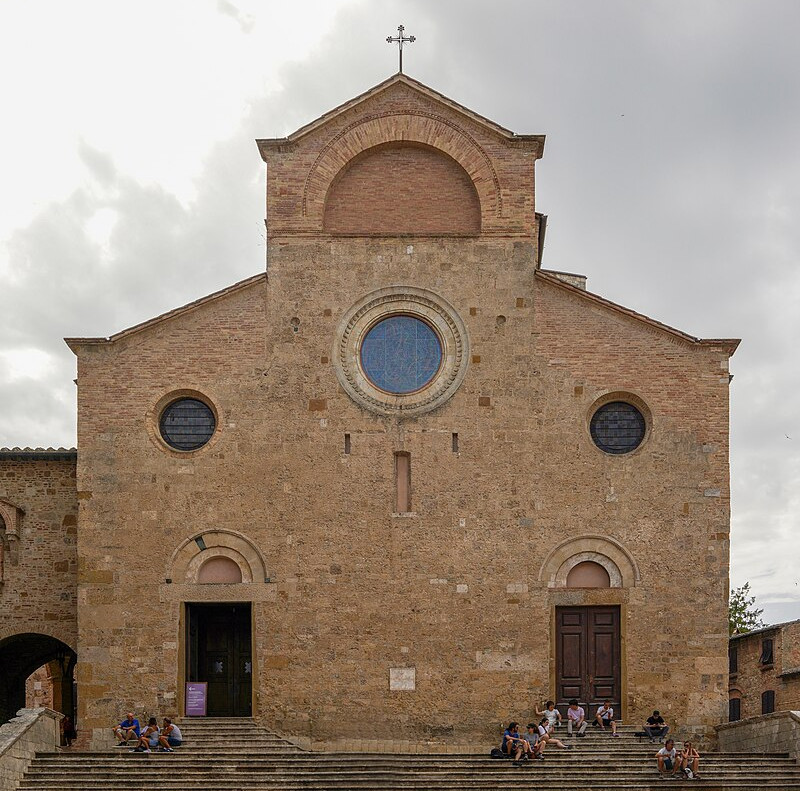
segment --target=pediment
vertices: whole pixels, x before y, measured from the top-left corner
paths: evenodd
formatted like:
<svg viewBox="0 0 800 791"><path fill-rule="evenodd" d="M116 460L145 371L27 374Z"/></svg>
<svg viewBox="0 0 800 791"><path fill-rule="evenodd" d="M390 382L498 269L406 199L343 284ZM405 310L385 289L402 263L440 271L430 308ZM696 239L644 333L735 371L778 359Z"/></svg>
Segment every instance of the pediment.
<svg viewBox="0 0 800 791"><path fill-rule="evenodd" d="M272 139L261 139L257 141L263 158L267 149L277 146L296 142L327 125L335 123L341 116L355 110L360 113L373 111L383 105L409 106L415 103L429 107L436 105L450 115L460 116L464 124L476 124L484 130L504 139L518 141L530 141L537 146L541 155L545 139L543 135L517 135L504 127L477 113L424 84L404 74L398 73L363 93L327 112L284 138Z"/></svg>

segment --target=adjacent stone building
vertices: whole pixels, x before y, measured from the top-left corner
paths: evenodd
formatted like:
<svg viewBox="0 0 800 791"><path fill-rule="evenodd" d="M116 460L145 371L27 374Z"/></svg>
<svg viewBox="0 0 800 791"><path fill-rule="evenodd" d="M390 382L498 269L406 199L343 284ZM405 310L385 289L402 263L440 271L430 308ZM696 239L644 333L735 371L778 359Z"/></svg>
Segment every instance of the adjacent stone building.
<svg viewBox="0 0 800 791"><path fill-rule="evenodd" d="M491 741L508 716L523 718L545 697L610 700L627 721L639 721L657 706L686 732L704 733L726 718L729 507L728 434L728 361L738 341L695 338L586 291L585 277L542 269L544 218L535 211L534 174L545 137L515 134L400 73L285 138L257 141L266 170L267 272L108 338L69 338L78 360L78 475L69 508L78 507L77 633L62 638L77 653L78 725L98 746L108 742L108 725L129 706L142 713L185 714L187 682L206 684L206 714L254 717L280 731L323 747L344 739ZM33 528L19 540L20 559L37 538ZM22 497L4 489L0 495L23 509Z"/></svg>
<svg viewBox="0 0 800 791"><path fill-rule="evenodd" d="M730 638L729 653L729 720L734 721L779 711L800 710L800 621L796 620L762 628L743 634L734 635Z"/></svg>

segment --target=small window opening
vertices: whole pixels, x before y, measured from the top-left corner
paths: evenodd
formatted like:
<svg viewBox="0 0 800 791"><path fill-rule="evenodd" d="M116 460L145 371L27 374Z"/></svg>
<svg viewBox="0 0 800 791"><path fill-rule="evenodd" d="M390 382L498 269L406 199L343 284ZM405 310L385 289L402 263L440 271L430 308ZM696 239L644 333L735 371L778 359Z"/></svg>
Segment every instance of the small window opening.
<svg viewBox="0 0 800 791"><path fill-rule="evenodd" d="M348 433L344 433L344 453L348 456L351 452L351 435Z"/></svg>
<svg viewBox="0 0 800 791"><path fill-rule="evenodd" d="M771 665L774 663L773 652L773 639L766 639L762 641L762 650L759 662L762 665Z"/></svg>
<svg viewBox="0 0 800 791"><path fill-rule="evenodd" d="M406 452L395 453L395 468L396 500L395 507L396 513L407 513L411 511L411 473L410 454Z"/></svg>
<svg viewBox="0 0 800 791"><path fill-rule="evenodd" d="M452 435L452 453L459 453L459 437L458 433L453 432Z"/></svg>
<svg viewBox="0 0 800 791"><path fill-rule="evenodd" d="M729 649L729 673L734 674L738 672L738 649L736 645L731 645Z"/></svg>
<svg viewBox="0 0 800 791"><path fill-rule="evenodd" d="M730 698L729 701L729 722L733 722L737 721L741 719L741 700L738 698Z"/></svg>
<svg viewBox="0 0 800 791"><path fill-rule="evenodd" d="M775 693L773 690L769 690L762 693L761 700L762 698L762 714L769 714L775 712Z"/></svg>

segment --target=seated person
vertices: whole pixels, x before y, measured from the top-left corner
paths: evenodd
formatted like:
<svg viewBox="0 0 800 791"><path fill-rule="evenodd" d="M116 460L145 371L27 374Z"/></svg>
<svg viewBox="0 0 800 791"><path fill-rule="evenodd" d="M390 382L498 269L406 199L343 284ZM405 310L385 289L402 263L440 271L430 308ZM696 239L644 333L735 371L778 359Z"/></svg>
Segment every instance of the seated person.
<svg viewBox="0 0 800 791"><path fill-rule="evenodd" d="M159 728L155 717L150 717L147 725L141 734L138 746L133 750L137 752L144 752L149 753L158 747L159 741Z"/></svg>
<svg viewBox="0 0 800 791"><path fill-rule="evenodd" d="M524 737L527 744L527 756L531 758L543 760L544 758L543 753L546 743L540 736L539 729L532 723L527 724L527 731Z"/></svg>
<svg viewBox="0 0 800 791"><path fill-rule="evenodd" d="M562 717L555 705L554 701L550 700L545 702L545 707L543 711L536 711L537 716L548 718L548 724L554 729L560 725L562 721Z"/></svg>
<svg viewBox="0 0 800 791"><path fill-rule="evenodd" d="M516 763L527 751L526 742L520 735L518 729L518 724L515 722L510 722L507 728L504 732L501 747L502 752L509 757L513 757Z"/></svg>
<svg viewBox="0 0 800 791"><path fill-rule="evenodd" d="M684 745L679 757L680 759L680 767L688 779L699 778L698 770L699 766L699 753L694 747L692 743L687 741Z"/></svg>
<svg viewBox="0 0 800 791"><path fill-rule="evenodd" d="M644 729L652 743L664 738L669 731L669 727L666 725L665 721L661 716L658 710L654 710L652 716L647 719Z"/></svg>
<svg viewBox="0 0 800 791"><path fill-rule="evenodd" d="M540 741L543 745L542 750L546 746L551 744L562 749L571 749L572 745L565 744L560 740L554 737L552 727L549 723L547 718L543 717L539 724L537 729Z"/></svg>
<svg viewBox="0 0 800 791"><path fill-rule="evenodd" d="M571 699L567 711L567 722L568 732L570 736L574 736L573 729L577 730L578 737L584 737L588 724L585 718L585 712L576 699Z"/></svg>
<svg viewBox="0 0 800 791"><path fill-rule="evenodd" d="M681 762L679 758L672 739L668 739L665 744L656 754L658 769L661 776L665 777L669 774L674 775L678 772Z"/></svg>
<svg viewBox="0 0 800 791"><path fill-rule="evenodd" d="M178 747L182 744L182 735L180 730L170 719L165 717L163 720L163 725L161 733L158 740L163 752L173 752L173 748Z"/></svg>
<svg viewBox="0 0 800 791"><path fill-rule="evenodd" d="M614 712L609 701L605 701L597 710L595 719L601 730L605 730L606 727L610 727L612 732L612 737L618 737L616 723L613 716Z"/></svg>
<svg viewBox="0 0 800 791"><path fill-rule="evenodd" d="M140 734L140 724L132 712L128 712L125 720L124 720L111 729L118 740L117 747L123 747L127 745L128 740L133 738L138 741Z"/></svg>

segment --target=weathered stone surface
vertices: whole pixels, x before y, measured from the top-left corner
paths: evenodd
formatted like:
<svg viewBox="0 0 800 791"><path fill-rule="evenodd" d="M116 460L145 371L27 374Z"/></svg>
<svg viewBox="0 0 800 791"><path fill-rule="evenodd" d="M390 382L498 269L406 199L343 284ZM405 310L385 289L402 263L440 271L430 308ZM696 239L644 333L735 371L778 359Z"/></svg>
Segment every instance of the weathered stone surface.
<svg viewBox="0 0 800 791"><path fill-rule="evenodd" d="M180 713L185 666L183 646L187 601L252 602L256 719L298 738L329 743L363 739L426 742L435 723L452 724L457 743L493 741L500 722L511 716L523 720L555 687L554 607L561 605L620 605L622 618L622 712L627 721L639 722L655 707L691 732L703 733L724 718L728 556L728 382L718 374L736 344L692 339L537 270L538 230L534 211L533 166L543 139L519 138L402 80L285 141L262 141L267 173L269 279L259 275L199 303L109 339L70 340L78 357L79 631L80 727L94 732L97 745L108 742L108 726L129 706L159 714ZM447 400L417 417L378 414L349 397L334 374L338 322L368 292L406 285L434 292L451 306L467 329L470 350L464 379ZM469 174L480 202L480 234L406 237L333 235L322 228L327 191L353 156L397 139L440 149ZM615 394L636 401L648 415L648 436L635 453L607 456L594 445L587 428L594 406ZM171 450L158 436L159 411L177 395L200 397L214 409L218 428L208 445L188 453ZM566 589L564 568L575 554L609 562L613 588ZM196 569L209 554L235 558L249 583L197 586ZM411 454L411 508L395 511L395 458ZM415 668L414 689L390 690L391 670ZM369 215L369 191L348 216ZM204 551L193 539L206 534L217 537Z"/></svg>

